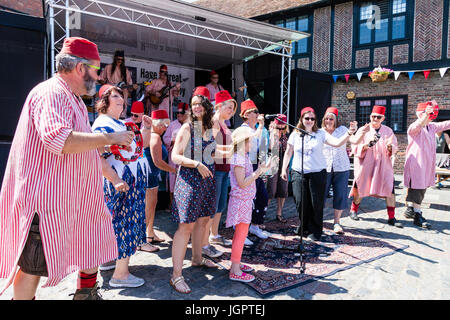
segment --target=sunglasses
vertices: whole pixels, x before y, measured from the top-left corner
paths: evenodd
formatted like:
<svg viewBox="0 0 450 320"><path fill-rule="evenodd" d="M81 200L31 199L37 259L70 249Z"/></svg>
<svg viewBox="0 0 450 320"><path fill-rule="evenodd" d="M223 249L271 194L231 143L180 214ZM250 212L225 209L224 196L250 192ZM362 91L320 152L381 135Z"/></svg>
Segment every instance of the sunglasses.
<svg viewBox="0 0 450 320"><path fill-rule="evenodd" d="M325 118L325 120L332 121L334 121L334 118Z"/></svg>
<svg viewBox="0 0 450 320"><path fill-rule="evenodd" d="M100 67L86 63L82 63L85 65L89 67L90 68L97 70L97 71L100 70Z"/></svg>
<svg viewBox="0 0 450 320"><path fill-rule="evenodd" d="M257 110L253 110L248 112L249 114L252 113L259 114L259 111Z"/></svg>
<svg viewBox="0 0 450 320"><path fill-rule="evenodd" d="M371 115L371 118L375 119L379 119L377 120L382 119L383 116L377 115Z"/></svg>
<svg viewBox="0 0 450 320"><path fill-rule="evenodd" d="M315 118L305 117L304 119L308 121L315 121L316 119Z"/></svg>
<svg viewBox="0 0 450 320"><path fill-rule="evenodd" d="M218 79L220 77L214 76L216 77L211 77L211 79Z"/></svg>
<svg viewBox="0 0 450 320"><path fill-rule="evenodd" d="M132 117L137 118L140 116L136 114L132 114Z"/></svg>

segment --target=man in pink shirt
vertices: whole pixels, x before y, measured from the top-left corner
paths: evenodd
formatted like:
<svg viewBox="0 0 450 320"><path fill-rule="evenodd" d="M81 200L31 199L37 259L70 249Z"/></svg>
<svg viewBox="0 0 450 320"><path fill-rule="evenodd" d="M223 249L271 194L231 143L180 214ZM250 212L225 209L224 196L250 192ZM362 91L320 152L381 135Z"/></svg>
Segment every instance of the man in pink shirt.
<svg viewBox="0 0 450 320"><path fill-rule="evenodd" d="M363 135L362 141L358 144L352 146L352 151L354 155L354 177L353 186L351 191L349 197L353 197L350 213L350 217L354 220L359 220L357 213L362 198L372 196L386 199L388 218L388 224L400 228L404 226L395 219L395 211L394 175L392 161L392 156L398 151L397 140L391 128L381 125L385 118L385 106L374 106L370 118L370 130ZM363 126L359 130L363 130Z"/></svg>
<svg viewBox="0 0 450 320"><path fill-rule="evenodd" d="M165 110L169 115L170 119L172 119L172 110L174 109L172 106L173 98L178 96L181 88L181 83L178 82L174 84L169 81L168 74L168 69L166 65L160 65L159 78L152 81L150 85L147 86L145 90L147 99L146 105L150 113L155 110L161 109Z"/></svg>
<svg viewBox="0 0 450 320"><path fill-rule="evenodd" d="M21 114L10 151L0 195L0 278L8 278L0 294L14 281L14 300L33 300L42 275L48 278L43 287L55 286L70 273L80 270L74 299L93 300L101 299L97 292L97 266L117 258L118 250L111 215L104 200L102 170L99 152L107 145L130 145L134 137L134 132L106 133L92 133L86 108L80 96L94 93L100 62L97 46L86 39L74 37L65 39L62 50L56 57L57 75L39 84L29 93Z"/></svg>
<svg viewBox="0 0 450 320"><path fill-rule="evenodd" d="M427 188L434 185L435 180L436 144L435 133L450 129L450 120L439 123L431 123L437 117L438 111L438 105L434 100L423 103L419 103L416 112L418 119L409 126L408 131L408 144L406 152L404 171L404 186L408 188L406 198L407 208L404 214L406 218L414 219L414 224L423 228L431 228L431 226L422 215L421 206Z"/></svg>

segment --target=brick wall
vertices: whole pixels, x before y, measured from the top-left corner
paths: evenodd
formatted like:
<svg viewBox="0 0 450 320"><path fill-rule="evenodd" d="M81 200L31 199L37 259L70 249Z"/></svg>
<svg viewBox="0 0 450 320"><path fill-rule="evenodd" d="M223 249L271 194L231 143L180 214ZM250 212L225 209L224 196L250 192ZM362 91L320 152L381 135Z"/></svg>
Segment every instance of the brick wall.
<svg viewBox="0 0 450 320"><path fill-rule="evenodd" d="M0 5L9 8L37 17L43 17L43 15L42 0L0 0Z"/></svg>
<svg viewBox="0 0 450 320"><path fill-rule="evenodd" d="M388 64L389 62L389 47L380 47L374 49L373 65L376 66L384 66Z"/></svg>
<svg viewBox="0 0 450 320"><path fill-rule="evenodd" d="M393 46L393 59L392 57L393 64L403 64L408 63L409 59L409 44L404 44L400 45L397 45Z"/></svg>
<svg viewBox="0 0 450 320"><path fill-rule="evenodd" d="M351 78L347 84L344 80L339 80L333 84L332 102L332 106L338 107L343 124L348 125L349 121L354 120L356 115L356 100L350 101L346 98L346 94L349 90L355 92L357 98L382 96L407 95L408 99L407 126L416 120L415 110L418 103L432 99L436 99L442 109L450 109L450 97L447 92L450 92L450 75L445 75L442 79L438 71L432 71L426 81L422 73L416 73L411 81L405 73L401 73L397 81L395 81L392 74L385 83L372 83L370 78L364 76L359 83L357 79ZM400 152L406 152L407 138L406 134L396 134L398 140ZM401 174L403 169L404 161L404 155L398 157L395 163L395 172Z"/></svg>
<svg viewBox="0 0 450 320"><path fill-rule="evenodd" d="M299 58L297 61L297 68L306 69L304 70L309 70L310 58Z"/></svg>
<svg viewBox="0 0 450 320"><path fill-rule="evenodd" d="M365 49L363 50L357 50L355 53L355 68L364 68L369 67L370 63L370 51L369 49Z"/></svg>
<svg viewBox="0 0 450 320"><path fill-rule="evenodd" d="M317 9L314 12L313 44L312 53L313 51L312 60L312 70L318 72L328 72L330 63L330 45L331 23L331 6L321 8Z"/></svg>
<svg viewBox="0 0 450 320"><path fill-rule="evenodd" d="M415 0L415 14L414 37L413 62L436 60L441 59L442 41L443 7L443 0Z"/></svg>
<svg viewBox="0 0 450 320"><path fill-rule="evenodd" d="M341 4L335 6L334 33L333 66L333 70L342 70L351 69L352 59L353 23L353 2L349 2Z"/></svg>

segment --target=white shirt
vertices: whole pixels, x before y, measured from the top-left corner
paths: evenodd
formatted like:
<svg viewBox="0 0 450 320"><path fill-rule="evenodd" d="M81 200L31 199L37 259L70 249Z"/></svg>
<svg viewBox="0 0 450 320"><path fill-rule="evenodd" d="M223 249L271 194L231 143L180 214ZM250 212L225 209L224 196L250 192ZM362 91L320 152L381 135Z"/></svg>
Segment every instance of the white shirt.
<svg viewBox="0 0 450 320"><path fill-rule="evenodd" d="M333 147L325 144L323 148L323 153L326 160L327 166L327 172L331 172L332 170L335 172L341 172L350 170L350 163L346 149L346 143L340 147ZM341 126L336 128L332 134L332 136L336 138L340 138L347 134L348 130L345 126ZM321 130L328 134L323 128L319 130Z"/></svg>
<svg viewBox="0 0 450 320"><path fill-rule="evenodd" d="M326 169L327 165L323 152L323 146L326 139L326 135L324 131L319 130L319 131L310 133L313 136L305 136L304 139L304 168L303 166L304 173L320 172L324 169ZM287 143L293 147L294 151L292 165L292 169L298 172L301 172L302 160L302 138L298 131L294 130L290 136Z"/></svg>

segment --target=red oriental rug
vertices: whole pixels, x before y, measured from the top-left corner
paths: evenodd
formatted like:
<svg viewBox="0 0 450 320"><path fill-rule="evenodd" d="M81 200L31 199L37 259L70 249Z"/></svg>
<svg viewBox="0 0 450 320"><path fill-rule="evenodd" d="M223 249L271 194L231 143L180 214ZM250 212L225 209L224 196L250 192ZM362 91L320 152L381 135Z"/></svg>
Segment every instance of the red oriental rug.
<svg viewBox="0 0 450 320"><path fill-rule="evenodd" d="M266 230L274 235L270 238L263 240L249 234L249 238L255 243L250 247L245 247L242 256L242 262L251 266L256 270L251 273L257 278L252 282L246 283L261 295L266 296L314 281L354 267L392 254L399 250L403 250L409 246L378 238L364 230L346 229L344 235L335 235L332 230L333 224L324 222L324 233L320 242L311 241L303 239L306 271L302 274L299 268L300 264L298 250L300 237L293 232L299 223L298 218L290 218L286 224L276 221L266 223ZM212 259L226 269L230 268L231 247L216 246L225 253L218 258ZM220 232L225 238L232 239L234 229L228 228Z"/></svg>

